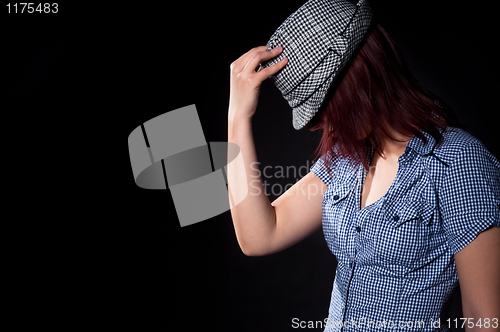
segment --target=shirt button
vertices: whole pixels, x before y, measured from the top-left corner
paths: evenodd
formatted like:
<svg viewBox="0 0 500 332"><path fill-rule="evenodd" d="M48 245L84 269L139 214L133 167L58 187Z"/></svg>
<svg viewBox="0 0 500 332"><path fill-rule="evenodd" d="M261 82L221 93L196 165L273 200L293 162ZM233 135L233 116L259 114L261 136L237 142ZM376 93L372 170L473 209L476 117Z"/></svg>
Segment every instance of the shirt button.
<svg viewBox="0 0 500 332"><path fill-rule="evenodd" d="M397 221L401 218L397 215L395 215L393 218L394 221Z"/></svg>
<svg viewBox="0 0 500 332"><path fill-rule="evenodd" d="M349 268L352 268L352 264L353 265L351 261L349 264Z"/></svg>
<svg viewBox="0 0 500 332"><path fill-rule="evenodd" d="M338 194L337 196L336 194L333 198L334 200L338 200L339 198Z"/></svg>
<svg viewBox="0 0 500 332"><path fill-rule="evenodd" d="M361 229L358 225L356 228L357 233L358 232L362 231L361 230Z"/></svg>

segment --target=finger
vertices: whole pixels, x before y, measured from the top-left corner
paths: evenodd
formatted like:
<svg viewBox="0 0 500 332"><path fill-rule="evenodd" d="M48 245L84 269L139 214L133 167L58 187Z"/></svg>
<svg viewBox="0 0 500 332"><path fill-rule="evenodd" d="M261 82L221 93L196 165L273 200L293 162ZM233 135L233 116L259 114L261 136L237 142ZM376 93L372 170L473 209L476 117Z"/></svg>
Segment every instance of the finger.
<svg viewBox="0 0 500 332"><path fill-rule="evenodd" d="M258 71L256 74L258 80L263 81L269 77L270 76L275 74L280 70L288 63L288 59L285 57L277 63L273 65Z"/></svg>
<svg viewBox="0 0 500 332"><path fill-rule="evenodd" d="M234 61L232 65L233 65L233 71L234 69L237 73L238 72L242 71L248 61L249 57L250 58L256 53L264 51L270 46L267 45L265 46L259 46L251 49Z"/></svg>
<svg viewBox="0 0 500 332"><path fill-rule="evenodd" d="M282 51L282 47L277 47L273 49L268 51L266 51L258 52L254 54L253 55L248 61L248 62L243 70L243 71L247 70L251 70L255 71L255 69L259 66L262 61L268 60L275 57L281 53Z"/></svg>

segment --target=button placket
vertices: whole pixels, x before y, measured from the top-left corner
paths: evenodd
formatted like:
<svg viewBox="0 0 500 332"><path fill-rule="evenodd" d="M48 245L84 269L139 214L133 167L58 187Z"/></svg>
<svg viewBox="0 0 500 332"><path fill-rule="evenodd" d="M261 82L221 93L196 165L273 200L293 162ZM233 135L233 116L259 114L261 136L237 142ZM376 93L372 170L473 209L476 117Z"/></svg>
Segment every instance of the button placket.
<svg viewBox="0 0 500 332"><path fill-rule="evenodd" d="M361 227L363 222L372 209L373 205L360 209L359 203L361 200L361 192L364 180L365 175L365 170L361 164L358 173L358 178L356 192L356 213L353 222L354 250L354 254L350 263L350 268L353 268L356 264L356 260L357 252L359 252L361 244ZM354 271L350 272L353 273Z"/></svg>

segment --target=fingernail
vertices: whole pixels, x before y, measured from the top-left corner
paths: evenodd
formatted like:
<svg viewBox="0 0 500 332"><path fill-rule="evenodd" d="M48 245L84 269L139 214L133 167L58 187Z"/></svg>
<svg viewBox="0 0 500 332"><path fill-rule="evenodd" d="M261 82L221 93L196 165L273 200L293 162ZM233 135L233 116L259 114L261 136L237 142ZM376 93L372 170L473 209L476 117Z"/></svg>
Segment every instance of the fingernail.
<svg viewBox="0 0 500 332"><path fill-rule="evenodd" d="M282 49L282 47L280 46L277 47L273 50L277 51L281 51Z"/></svg>
<svg viewBox="0 0 500 332"><path fill-rule="evenodd" d="M285 56L282 60L281 58L281 62L285 62L285 64L288 60Z"/></svg>

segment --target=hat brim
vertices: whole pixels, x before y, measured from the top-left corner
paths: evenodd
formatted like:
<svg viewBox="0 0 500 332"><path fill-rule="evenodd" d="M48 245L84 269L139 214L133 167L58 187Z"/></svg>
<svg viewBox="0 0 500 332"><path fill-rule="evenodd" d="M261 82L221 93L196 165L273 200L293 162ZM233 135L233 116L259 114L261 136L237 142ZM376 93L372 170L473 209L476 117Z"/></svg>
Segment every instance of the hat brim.
<svg viewBox="0 0 500 332"><path fill-rule="evenodd" d="M298 130L303 128L314 116L318 111L322 104L326 96L331 85L338 75L337 75L339 67L333 67L330 72L330 74L323 83L316 90L311 96L298 106L292 107L292 122L294 129ZM337 54L332 54L328 57L337 58Z"/></svg>

